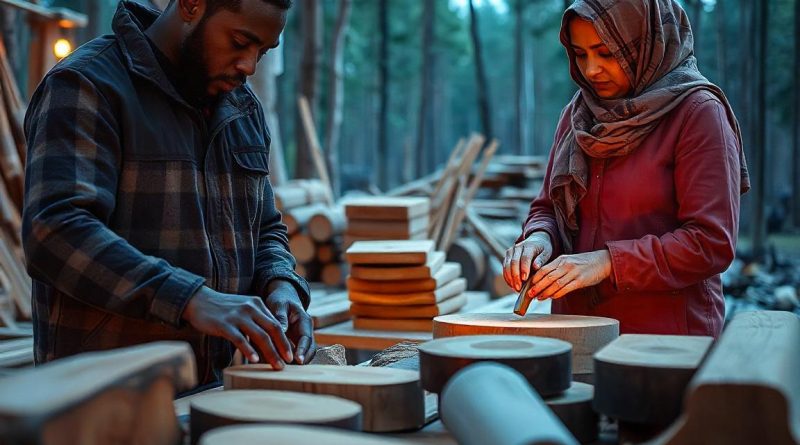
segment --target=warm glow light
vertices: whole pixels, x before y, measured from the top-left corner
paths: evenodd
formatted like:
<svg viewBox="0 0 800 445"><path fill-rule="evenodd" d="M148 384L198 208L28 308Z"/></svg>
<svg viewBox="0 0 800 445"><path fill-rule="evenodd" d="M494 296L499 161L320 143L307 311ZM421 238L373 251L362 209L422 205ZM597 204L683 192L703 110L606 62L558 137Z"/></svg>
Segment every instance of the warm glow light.
<svg viewBox="0 0 800 445"><path fill-rule="evenodd" d="M56 41L53 48L54 53L57 58L61 59L65 57L71 53L72 49L71 43L67 39L61 38Z"/></svg>

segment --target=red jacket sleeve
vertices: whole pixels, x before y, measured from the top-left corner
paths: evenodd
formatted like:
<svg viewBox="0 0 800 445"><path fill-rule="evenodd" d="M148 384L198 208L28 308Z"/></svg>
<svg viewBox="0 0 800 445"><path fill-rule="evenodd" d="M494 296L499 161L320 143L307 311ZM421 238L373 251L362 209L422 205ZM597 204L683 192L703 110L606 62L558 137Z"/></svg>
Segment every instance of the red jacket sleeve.
<svg viewBox="0 0 800 445"><path fill-rule="evenodd" d="M620 291L661 291L685 288L724 271L734 258L738 227L740 179L739 144L727 118L722 104L709 95L707 100L697 103L688 111L675 153L674 177L678 207L678 219L682 224L678 229L659 236L647 235L639 239L606 242L612 260L613 280Z"/></svg>

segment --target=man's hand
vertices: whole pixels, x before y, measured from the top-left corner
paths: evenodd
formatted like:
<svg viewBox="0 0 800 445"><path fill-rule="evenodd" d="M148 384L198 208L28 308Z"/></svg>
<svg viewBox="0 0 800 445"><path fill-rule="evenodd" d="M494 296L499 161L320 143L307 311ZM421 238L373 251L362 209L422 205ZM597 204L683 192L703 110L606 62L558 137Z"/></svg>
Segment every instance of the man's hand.
<svg viewBox="0 0 800 445"><path fill-rule="evenodd" d="M283 369L285 364L294 361L291 346L280 323L259 297L220 293L204 286L189 301L181 317L193 327L204 334L222 337L232 342L250 362L257 363L260 357L255 348L260 352L262 357L275 369Z"/></svg>
<svg viewBox="0 0 800 445"><path fill-rule="evenodd" d="M528 238L518 243L507 250L503 266L503 272L505 281L517 292L521 291L522 284L528 277L531 272L531 268L538 271L549 260L553 252L553 247L549 236L546 232L536 231L531 234Z"/></svg>
<svg viewBox="0 0 800 445"><path fill-rule="evenodd" d="M562 297L568 293L579 289L595 285L609 277L612 271L612 265L609 250L603 250L571 255L562 255L537 271L533 278L535 284L528 293L529 298L537 297L540 301L549 298L557 299Z"/></svg>
<svg viewBox="0 0 800 445"><path fill-rule="evenodd" d="M264 299L267 306L275 316L283 328L292 344L295 345L294 360L297 364L306 364L312 360L316 352L316 346L313 334L313 320L304 309L295 288L289 282L282 280L273 280L267 287L268 296Z"/></svg>

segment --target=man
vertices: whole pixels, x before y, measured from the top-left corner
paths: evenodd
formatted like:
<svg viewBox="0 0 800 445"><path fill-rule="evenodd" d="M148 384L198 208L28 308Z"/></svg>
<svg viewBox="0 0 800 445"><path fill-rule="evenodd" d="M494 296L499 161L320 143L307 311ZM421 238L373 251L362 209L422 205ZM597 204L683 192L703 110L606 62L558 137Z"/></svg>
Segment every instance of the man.
<svg viewBox="0 0 800 445"><path fill-rule="evenodd" d="M33 97L25 121L28 150L23 236L28 269L34 280L35 357L37 364L84 351L106 349L159 340L184 340L193 345L201 384L221 379L221 370L230 363L235 345L252 363L262 360L281 370L286 363L308 363L315 352L311 319L305 311L310 300L307 282L293 271L295 264L267 176L270 138L259 103L244 82L266 51L277 46L291 0L174 0L161 15L134 2L121 2L113 20L114 34L95 39L58 64L45 78Z"/></svg>

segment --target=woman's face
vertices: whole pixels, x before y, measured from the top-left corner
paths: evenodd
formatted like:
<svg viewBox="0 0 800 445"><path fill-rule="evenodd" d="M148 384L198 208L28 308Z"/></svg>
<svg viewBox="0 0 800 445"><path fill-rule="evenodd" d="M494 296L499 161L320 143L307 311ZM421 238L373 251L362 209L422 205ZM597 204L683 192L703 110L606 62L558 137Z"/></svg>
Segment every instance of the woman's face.
<svg viewBox="0 0 800 445"><path fill-rule="evenodd" d="M626 96L632 89L630 82L620 65L600 38L591 22L576 17L569 22L570 43L575 54L575 61L585 80L591 84L597 96L603 99L612 99Z"/></svg>

